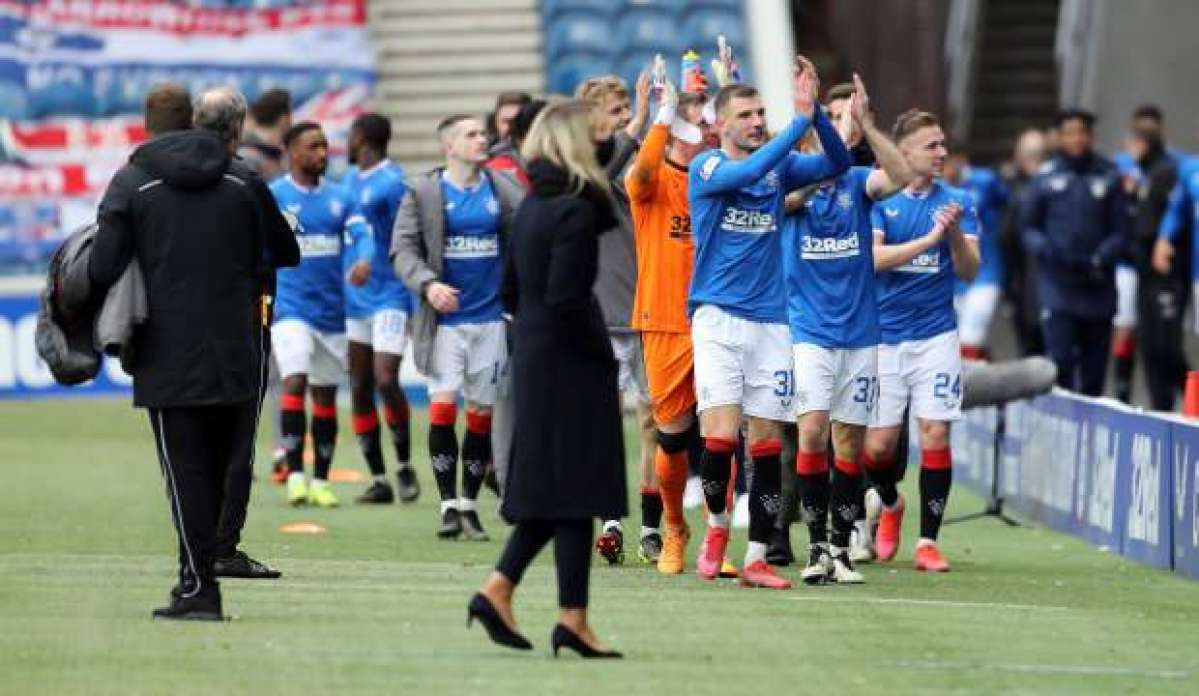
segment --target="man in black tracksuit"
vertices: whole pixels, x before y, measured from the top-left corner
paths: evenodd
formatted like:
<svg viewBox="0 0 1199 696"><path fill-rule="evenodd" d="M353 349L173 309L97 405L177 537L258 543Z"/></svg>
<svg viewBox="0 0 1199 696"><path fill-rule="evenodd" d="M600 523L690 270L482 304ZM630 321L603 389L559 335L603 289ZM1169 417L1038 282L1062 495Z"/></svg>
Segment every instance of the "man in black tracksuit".
<svg viewBox="0 0 1199 696"><path fill-rule="evenodd" d="M214 571L217 521L221 513L228 467L252 447L263 355L259 338L261 291L268 231L257 198L245 179L231 172L228 144L213 132L193 130L162 135L139 147L110 184L101 203L89 274L98 291L114 283L131 260L139 263L145 280L149 309L148 321L135 333L134 406L147 408L179 542L179 579L168 606L153 611L156 618L221 620L221 597ZM243 98L231 92L227 123L238 129L245 110Z"/></svg>
<svg viewBox="0 0 1199 696"><path fill-rule="evenodd" d="M1074 109L1058 115L1059 151L1032 181L1022 202L1021 223L1024 247L1036 257L1036 287L1042 306L1042 327L1047 350L1058 369L1057 385L1095 397L1103 393L1116 304L1115 263L1128 252L1129 218L1127 205L1116 166L1092 150L1094 116Z"/></svg>

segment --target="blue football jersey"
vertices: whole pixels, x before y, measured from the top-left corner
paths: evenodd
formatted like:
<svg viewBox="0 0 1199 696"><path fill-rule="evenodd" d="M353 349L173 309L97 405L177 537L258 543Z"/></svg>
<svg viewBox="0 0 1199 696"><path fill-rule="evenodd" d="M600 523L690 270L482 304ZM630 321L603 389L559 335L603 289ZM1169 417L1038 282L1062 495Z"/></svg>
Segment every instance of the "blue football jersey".
<svg viewBox="0 0 1199 696"><path fill-rule="evenodd" d="M960 187L972 197L978 215L981 264L974 284L1002 285L1004 274L1000 237L1002 222L1009 200L1009 193L1001 178L991 169L975 167L966 167ZM964 291L966 284L958 282L958 291Z"/></svg>
<svg viewBox="0 0 1199 696"><path fill-rule="evenodd" d="M938 244L899 267L878 274L876 281L881 342L887 344L926 339L958 328L953 304L955 275L952 264L950 244L946 238ZM875 205L871 213L873 232L886 244L899 244L922 237L932 229L936 212L953 202L964 209L960 226L965 234L976 237L978 228L977 211L970 196L963 190L950 187L941 182L935 182L927 192L915 193L905 190Z"/></svg>
<svg viewBox="0 0 1199 696"><path fill-rule="evenodd" d="M353 168L347 173L346 181L360 213L371 228L375 243L375 253L372 263L370 279L361 288L345 283L347 317L360 319L369 317L379 310L392 309L411 313L413 302L410 293L394 272L389 256L396 213L407 189L403 168L385 159L364 173Z"/></svg>
<svg viewBox="0 0 1199 696"><path fill-rule="evenodd" d="M482 323L499 320L502 314L500 295L502 272L500 249L501 210L499 201L489 178L484 175L476 186L466 189L460 189L443 176L441 182L446 228L446 240L442 281L459 290L459 310L442 316L440 322L447 325Z"/></svg>
<svg viewBox="0 0 1199 696"><path fill-rule="evenodd" d="M283 212L297 218L296 235L302 258L298 267L279 269L275 317L276 321L301 320L320 332L342 333L345 329L343 286L343 253L355 261L374 257L374 247L369 226L357 211L349 191L340 185L325 180L312 189L297 185L289 175L271 182L270 188Z"/></svg>
<svg viewBox="0 0 1199 696"><path fill-rule="evenodd" d="M689 313L708 303L749 321L787 323L787 306L778 229L785 192L840 174L849 167L849 153L830 122L818 111L812 122L826 153L821 155L802 155L792 152L791 148L807 129L810 120L800 116L758 150L743 160L730 160L722 149L711 150L698 155L690 165L688 193L695 244L694 272L689 293Z"/></svg>
<svg viewBox="0 0 1199 696"><path fill-rule="evenodd" d="M811 343L827 348L860 348L879 344L880 339L873 259L870 211L874 203L866 191L866 183L872 171L869 167L854 167L834 180L820 184L808 196L800 210L783 218L784 269L787 282L788 315L792 338L795 343Z"/></svg>

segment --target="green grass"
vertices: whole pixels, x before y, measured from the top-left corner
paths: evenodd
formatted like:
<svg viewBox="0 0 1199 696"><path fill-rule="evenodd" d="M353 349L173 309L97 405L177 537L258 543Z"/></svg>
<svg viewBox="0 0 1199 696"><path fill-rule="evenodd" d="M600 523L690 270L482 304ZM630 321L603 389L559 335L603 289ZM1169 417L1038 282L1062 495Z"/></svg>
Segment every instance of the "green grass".
<svg viewBox="0 0 1199 696"><path fill-rule="evenodd" d="M517 616L538 650L522 655L492 646L479 628L464 630L465 603L498 555L500 544L437 543L431 477L422 455L417 465L427 492L417 506L378 509L294 510L283 505L281 490L264 483L256 485L244 548L285 570L280 582L223 582L226 612L235 620L217 625L154 623L148 617L173 582L174 539L146 419L123 403L98 400L0 404L0 457L4 497L0 521L0 694L220 694L369 693L442 694L742 694L844 689L847 693L1077 694L1199 692L1199 584L1140 567L1034 525L1012 529L988 520L952 527L942 536L955 572L930 578L910 570L914 513L897 563L864 568L869 584L855 588L798 588L789 592L749 591L727 582L705 584L690 574L669 579L637 564L592 570L592 617L598 634L629 657L622 664L593 664L549 658L547 647L556 598L548 554L531 569L518 594ZM282 536L281 523L314 520L330 528L323 537ZM361 467L349 432L342 435L338 466ZM496 537L505 536L491 497L484 496L484 520ZM959 489L950 514L977 510L981 501ZM361 486L341 485L337 490L347 502ZM422 424L413 441L424 443Z"/></svg>

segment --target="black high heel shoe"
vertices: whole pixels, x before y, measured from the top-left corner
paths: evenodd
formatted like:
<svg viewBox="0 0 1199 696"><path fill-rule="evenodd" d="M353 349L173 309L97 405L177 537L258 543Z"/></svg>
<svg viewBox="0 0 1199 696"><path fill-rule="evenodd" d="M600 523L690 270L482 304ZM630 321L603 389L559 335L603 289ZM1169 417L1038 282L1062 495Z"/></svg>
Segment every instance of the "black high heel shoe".
<svg viewBox="0 0 1199 696"><path fill-rule="evenodd" d="M617 651L610 650L606 651L596 650L582 640L578 635L559 622L555 626L551 635L551 641L554 657L557 658L560 648L568 648L576 652L580 657L588 659L623 659L623 654Z"/></svg>
<svg viewBox="0 0 1199 696"><path fill-rule="evenodd" d="M488 598L477 592L472 598L468 606L467 627L471 626L473 620L478 619L484 626L491 640L498 644L518 650L530 650L534 647L523 635L509 628Z"/></svg>

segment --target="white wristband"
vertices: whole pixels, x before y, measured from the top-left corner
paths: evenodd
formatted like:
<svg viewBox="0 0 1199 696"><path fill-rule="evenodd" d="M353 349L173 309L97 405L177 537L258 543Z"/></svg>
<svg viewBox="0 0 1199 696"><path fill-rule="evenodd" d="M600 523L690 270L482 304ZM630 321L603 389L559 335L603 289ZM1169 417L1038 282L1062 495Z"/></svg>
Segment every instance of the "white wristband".
<svg viewBox="0 0 1199 696"><path fill-rule="evenodd" d="M676 107L674 104L664 103L659 108L655 120L655 124L670 125L675 119L676 111Z"/></svg>

